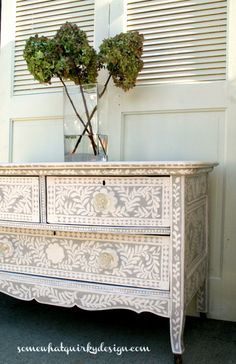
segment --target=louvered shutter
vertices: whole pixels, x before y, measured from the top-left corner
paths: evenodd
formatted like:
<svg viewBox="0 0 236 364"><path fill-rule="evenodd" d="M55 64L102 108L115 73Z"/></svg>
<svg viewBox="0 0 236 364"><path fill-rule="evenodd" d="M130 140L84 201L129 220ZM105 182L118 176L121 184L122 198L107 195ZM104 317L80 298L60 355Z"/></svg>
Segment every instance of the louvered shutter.
<svg viewBox="0 0 236 364"><path fill-rule="evenodd" d="M61 85L58 80L53 80L52 85L46 86L35 81L28 71L26 63L23 58L23 50L25 45L25 41L31 36L36 34L48 36L48 37L53 36L62 24L68 21L79 24L77 25L86 32L91 43L93 42L94 34L94 0L16 0L16 21L15 44L14 73L14 84L13 86L14 94L46 92L54 91L58 90Z"/></svg>
<svg viewBox="0 0 236 364"><path fill-rule="evenodd" d="M175 82L224 80L226 73L226 34L227 12L227 0L184 0L127 0L127 31L137 30L144 34L145 41L143 58L144 62L144 67L138 79L138 84L154 84L162 82Z"/></svg>

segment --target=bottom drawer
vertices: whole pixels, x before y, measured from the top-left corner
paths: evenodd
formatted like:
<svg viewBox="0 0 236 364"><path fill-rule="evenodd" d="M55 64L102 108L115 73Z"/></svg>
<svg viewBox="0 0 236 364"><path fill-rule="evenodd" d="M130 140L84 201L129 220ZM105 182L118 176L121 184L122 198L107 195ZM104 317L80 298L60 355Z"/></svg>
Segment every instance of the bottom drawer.
<svg viewBox="0 0 236 364"><path fill-rule="evenodd" d="M55 236L25 234L19 233L5 233L0 235L0 269L4 271L24 273L37 275L101 283L138 287L153 288L165 290L169 290L169 247L170 239L166 236L152 236L112 234L86 233L59 233Z"/></svg>

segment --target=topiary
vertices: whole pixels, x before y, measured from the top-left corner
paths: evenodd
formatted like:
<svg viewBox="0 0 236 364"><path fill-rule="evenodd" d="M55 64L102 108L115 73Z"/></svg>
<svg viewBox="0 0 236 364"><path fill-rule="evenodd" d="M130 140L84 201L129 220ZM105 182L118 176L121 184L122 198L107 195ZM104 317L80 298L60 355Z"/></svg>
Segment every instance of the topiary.
<svg viewBox="0 0 236 364"><path fill-rule="evenodd" d="M55 47L55 43L54 39L49 39L44 36L39 37L37 34L33 37L30 37L27 41L23 53L25 59L28 67L29 72L33 75L35 79L41 83L50 83L51 79L54 75L55 71L55 62L56 62L55 58L56 54Z"/></svg>
<svg viewBox="0 0 236 364"><path fill-rule="evenodd" d="M115 85L126 91L134 87L138 74L144 65L141 59L143 47L143 36L137 32L121 33L111 38L106 39L102 42L98 55L95 50L89 43L86 33L75 24L67 22L60 27L55 36L51 38L35 35L27 40L23 53L28 69L35 79L41 83L51 83L52 77L58 77L64 86L66 93L77 116L84 127L83 136L86 132L90 137L94 152L96 155L96 146L92 136L93 132L91 122L92 117L96 110L96 106L89 115L84 95L82 84L88 84L95 83L100 69L104 68L108 70L108 77L99 96L102 97L111 78L113 79ZM86 114L87 120L83 120L78 113L70 96L65 81L71 81L80 86ZM79 138L72 153L76 152L80 140Z"/></svg>
<svg viewBox="0 0 236 364"><path fill-rule="evenodd" d="M143 45L143 36L137 32L133 32L131 33L121 33L117 35L112 38L105 39L100 47L100 51L99 55L101 63L106 65L106 67L111 75L114 82L116 86L121 88L126 91L134 87L138 74L141 70L143 66L143 61L141 60Z"/></svg>

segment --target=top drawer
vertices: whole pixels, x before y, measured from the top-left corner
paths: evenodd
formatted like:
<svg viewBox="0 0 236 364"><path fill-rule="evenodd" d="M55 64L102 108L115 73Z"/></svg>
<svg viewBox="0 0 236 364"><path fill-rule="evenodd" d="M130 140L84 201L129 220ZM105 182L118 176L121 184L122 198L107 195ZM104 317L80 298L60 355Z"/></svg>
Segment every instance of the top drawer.
<svg viewBox="0 0 236 364"><path fill-rule="evenodd" d="M151 226L170 227L170 200L169 196L170 190L170 181L169 177L47 177L47 223L69 224L92 225L123 226Z"/></svg>
<svg viewBox="0 0 236 364"><path fill-rule="evenodd" d="M0 220L12 221L33 222L40 222L39 209L39 182L38 177L6 177L0 176Z"/></svg>

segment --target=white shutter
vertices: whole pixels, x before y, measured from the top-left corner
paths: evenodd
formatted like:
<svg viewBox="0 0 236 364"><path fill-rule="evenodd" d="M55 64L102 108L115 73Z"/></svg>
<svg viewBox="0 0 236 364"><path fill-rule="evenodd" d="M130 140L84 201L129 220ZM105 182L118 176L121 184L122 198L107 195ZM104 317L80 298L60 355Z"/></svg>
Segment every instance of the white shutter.
<svg viewBox="0 0 236 364"><path fill-rule="evenodd" d="M127 31L137 30L144 35L144 53L143 55L144 67L138 78L138 84L154 84L162 82L175 82L224 80L226 73L226 35L227 13L227 0L184 0L127 0Z"/></svg>
<svg viewBox="0 0 236 364"><path fill-rule="evenodd" d="M53 36L62 24L68 21L78 24L78 26L86 32L91 43L93 42L94 34L94 0L16 0L16 20L15 43L14 74L14 84L13 86L14 94L30 93L54 91L58 90L61 85L58 80L54 80L50 86L43 84L41 84L34 80L27 68L26 63L23 58L23 48L24 50L26 40L31 36L36 34L48 36L48 37Z"/></svg>

